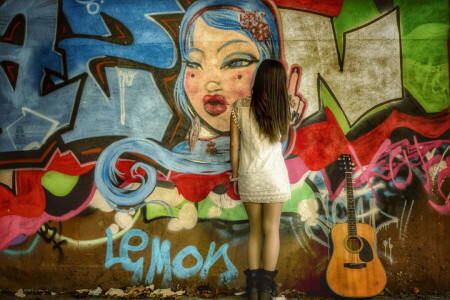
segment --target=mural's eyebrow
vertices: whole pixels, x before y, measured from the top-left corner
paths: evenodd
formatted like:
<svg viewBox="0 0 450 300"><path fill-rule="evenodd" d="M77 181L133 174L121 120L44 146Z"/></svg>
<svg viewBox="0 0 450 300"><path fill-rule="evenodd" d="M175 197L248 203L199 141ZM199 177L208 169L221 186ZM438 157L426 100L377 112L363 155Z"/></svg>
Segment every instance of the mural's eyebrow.
<svg viewBox="0 0 450 300"><path fill-rule="evenodd" d="M225 43L220 47L218 48L217 53L218 53L224 48L232 44L237 43L248 43L247 41L241 40L232 40L230 41L229 41Z"/></svg>
<svg viewBox="0 0 450 300"><path fill-rule="evenodd" d="M203 51L197 48L189 48L188 51L188 53L195 52L199 52L203 53Z"/></svg>

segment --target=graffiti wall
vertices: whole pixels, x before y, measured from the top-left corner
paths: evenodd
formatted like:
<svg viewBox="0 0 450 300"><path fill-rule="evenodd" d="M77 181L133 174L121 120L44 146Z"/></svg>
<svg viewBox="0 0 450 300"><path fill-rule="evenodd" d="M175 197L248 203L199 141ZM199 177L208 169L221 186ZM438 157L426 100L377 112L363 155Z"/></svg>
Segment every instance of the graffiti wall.
<svg viewBox="0 0 450 300"><path fill-rule="evenodd" d="M450 223L449 9L447 1L375 0L270 1L206 0L35 0L1 0L0 11L0 290L26 287L66 289L139 285L176 286L208 285L223 288L244 286L248 221L242 204L230 185L229 132L230 104L251 93L252 77L260 61L269 57L283 61L288 72L292 119L289 138L282 144L293 197L283 205L281 224L281 247L278 281L284 289L297 289L307 292L326 292L325 272L333 252L332 227L352 220L370 225L375 235L373 247L385 270L390 291L407 291L414 287L424 291L445 291L450 280L448 231ZM340 169L342 154L350 155L352 169ZM349 195L354 205L350 211Z"/></svg>

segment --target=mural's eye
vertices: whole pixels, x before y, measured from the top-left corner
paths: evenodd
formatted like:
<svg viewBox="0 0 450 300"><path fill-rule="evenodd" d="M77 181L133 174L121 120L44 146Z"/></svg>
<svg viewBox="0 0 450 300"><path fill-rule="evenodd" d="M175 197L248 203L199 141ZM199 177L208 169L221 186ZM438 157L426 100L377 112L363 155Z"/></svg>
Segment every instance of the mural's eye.
<svg viewBox="0 0 450 300"><path fill-rule="evenodd" d="M233 60L226 62L222 65L222 68L229 69L240 68L249 66L254 63L256 62L252 60L242 59L233 59Z"/></svg>
<svg viewBox="0 0 450 300"><path fill-rule="evenodd" d="M230 69L247 67L259 61L252 55L248 54L242 54L238 56L234 55L225 59L221 67L221 68L226 69Z"/></svg>
<svg viewBox="0 0 450 300"><path fill-rule="evenodd" d="M202 69L202 68L201 64L195 62L187 61L185 62L187 67L189 68L196 69Z"/></svg>

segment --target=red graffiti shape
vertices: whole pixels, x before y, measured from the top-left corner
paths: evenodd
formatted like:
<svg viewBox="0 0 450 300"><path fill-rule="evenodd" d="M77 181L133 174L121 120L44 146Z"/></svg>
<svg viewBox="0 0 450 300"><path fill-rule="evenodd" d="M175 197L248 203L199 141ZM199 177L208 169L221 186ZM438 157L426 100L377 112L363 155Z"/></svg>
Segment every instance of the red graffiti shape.
<svg viewBox="0 0 450 300"><path fill-rule="evenodd" d="M8 36L4 36L4 40L7 41L12 41L17 29L21 24L20 22L15 22Z"/></svg>
<svg viewBox="0 0 450 300"><path fill-rule="evenodd" d="M430 138L437 138L441 136L450 129L450 114L447 112L432 118L427 118L419 116L411 116L394 110L385 121L384 121L373 130L355 140L350 142L354 148L360 160L361 164L368 165L384 141L389 138L393 131L398 128L408 128L423 136Z"/></svg>
<svg viewBox="0 0 450 300"><path fill-rule="evenodd" d="M0 186L0 217L8 215L20 215L26 217L33 217L41 215L45 208L45 195L41 185L42 171L16 171L15 186L16 194L7 188Z"/></svg>
<svg viewBox="0 0 450 300"><path fill-rule="evenodd" d="M172 170L170 179L177 187L178 191L183 197L189 201L194 202L198 202L205 199L212 190L216 187L220 185L226 186L226 192L230 198L235 199L240 199L234 192L232 186L229 181L229 173L223 173L215 175L185 174L174 172Z"/></svg>
<svg viewBox="0 0 450 300"><path fill-rule="evenodd" d="M137 162L133 160L119 160L116 164L116 168L118 172L118 178L124 182L122 183L126 186L132 183L138 183L141 181L141 177L145 177L147 175L146 174L145 170L138 168L132 175L132 166Z"/></svg>
<svg viewBox="0 0 450 300"><path fill-rule="evenodd" d="M340 154L348 152L348 142L336 119L330 110L326 108L327 121L315 123L304 127L296 131L296 139L295 146L292 153L300 157L305 163L310 170L320 170L334 161L338 158Z"/></svg>
<svg viewBox="0 0 450 300"><path fill-rule="evenodd" d="M327 107L325 109L327 120L306 126L296 131L296 138L295 147L291 153L299 156L310 170L321 170L334 161L342 154L346 154L350 153L349 146L353 147L362 165L368 165L384 141L389 138L393 131L398 128L408 128L423 136L430 138L436 138L440 136L450 129L450 114L446 112L432 118L427 118L419 116L411 116L397 111L393 111L388 118L370 132L361 136L353 141L349 141L344 134L331 111Z"/></svg>
<svg viewBox="0 0 450 300"><path fill-rule="evenodd" d="M330 16L337 17L341 11L343 0L319 0L321 1L313 0L298 0L294 1L290 0L274 0L275 4L280 7L286 7L299 9L318 13Z"/></svg>
<svg viewBox="0 0 450 300"><path fill-rule="evenodd" d="M62 154L57 150L44 170L19 170L15 172L14 192L10 189L0 185L0 217L11 215L26 217L30 218L39 216L43 213L46 206L46 202L44 190L41 183L42 176L49 171L57 171L72 176L78 176L86 173L93 169L94 164L90 164L81 166L72 153Z"/></svg>

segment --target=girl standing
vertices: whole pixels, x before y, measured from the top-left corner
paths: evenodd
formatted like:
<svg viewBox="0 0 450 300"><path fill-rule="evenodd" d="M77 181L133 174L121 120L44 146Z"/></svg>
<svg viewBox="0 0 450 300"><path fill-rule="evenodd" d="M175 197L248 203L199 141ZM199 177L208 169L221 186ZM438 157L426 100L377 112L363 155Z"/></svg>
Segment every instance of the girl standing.
<svg viewBox="0 0 450 300"><path fill-rule="evenodd" d="M289 199L291 195L288 173L282 153L282 147L280 142L286 139L289 130L290 114L286 72L282 64L276 60L269 59L262 62L257 69L250 97L240 99L231 105L230 131L231 139L230 155L232 168L231 180L236 193L238 193L244 205L249 219L250 229L248 244L248 259L249 269L245 271L247 278L247 293L250 299L265 300L276 294L276 288L274 280L280 245L279 234L280 219L283 203Z"/></svg>

